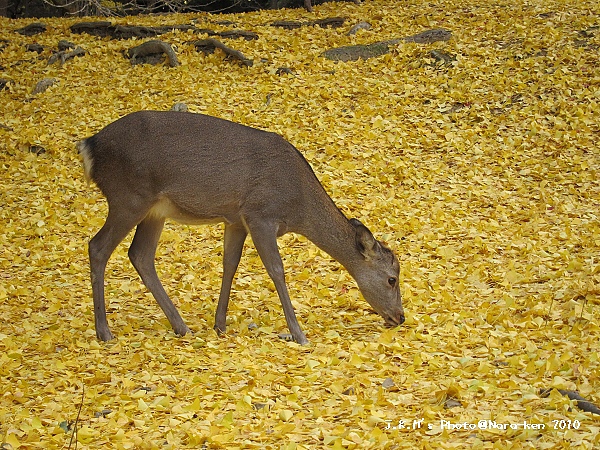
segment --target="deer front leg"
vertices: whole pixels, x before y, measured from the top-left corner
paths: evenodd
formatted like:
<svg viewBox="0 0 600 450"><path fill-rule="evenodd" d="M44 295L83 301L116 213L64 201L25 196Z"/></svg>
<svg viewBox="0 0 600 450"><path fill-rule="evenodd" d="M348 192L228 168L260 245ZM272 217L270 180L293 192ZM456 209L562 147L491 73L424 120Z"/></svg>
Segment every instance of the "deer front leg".
<svg viewBox="0 0 600 450"><path fill-rule="evenodd" d="M247 233L245 228L242 223L230 224L225 224L223 260L223 273L220 294L215 316L215 324L214 328L219 335L225 333L226 329L226 315L228 307L231 288L234 276L238 267Z"/></svg>
<svg viewBox="0 0 600 450"><path fill-rule="evenodd" d="M249 222L248 225L252 238L260 257L274 283L283 308L288 328L294 340L299 344L304 345L309 343L299 325L289 295L286 284L283 263L277 245L277 225L272 223L265 223L260 220L255 223Z"/></svg>

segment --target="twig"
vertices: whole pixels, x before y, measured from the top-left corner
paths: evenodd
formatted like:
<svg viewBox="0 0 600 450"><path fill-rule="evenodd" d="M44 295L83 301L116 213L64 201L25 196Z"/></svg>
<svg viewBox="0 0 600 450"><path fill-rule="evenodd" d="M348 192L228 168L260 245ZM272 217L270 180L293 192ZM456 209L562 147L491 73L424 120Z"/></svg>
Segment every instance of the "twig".
<svg viewBox="0 0 600 450"><path fill-rule="evenodd" d="M77 450L77 437L78 425L80 416L84 401L85 393L85 386L86 385L82 384L82 397L81 402L79 406L77 416L75 421L72 435L69 444L68 449L70 449L74 438L75 438L75 450Z"/></svg>

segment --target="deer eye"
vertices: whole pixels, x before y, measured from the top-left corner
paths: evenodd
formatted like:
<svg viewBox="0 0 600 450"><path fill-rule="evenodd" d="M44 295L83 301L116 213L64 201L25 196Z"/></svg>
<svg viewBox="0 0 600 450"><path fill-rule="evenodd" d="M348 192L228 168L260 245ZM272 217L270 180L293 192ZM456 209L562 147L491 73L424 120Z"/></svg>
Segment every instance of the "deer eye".
<svg viewBox="0 0 600 450"><path fill-rule="evenodd" d="M398 280L394 277L390 277L389 279L388 277L388 284L393 287L396 285L397 281Z"/></svg>

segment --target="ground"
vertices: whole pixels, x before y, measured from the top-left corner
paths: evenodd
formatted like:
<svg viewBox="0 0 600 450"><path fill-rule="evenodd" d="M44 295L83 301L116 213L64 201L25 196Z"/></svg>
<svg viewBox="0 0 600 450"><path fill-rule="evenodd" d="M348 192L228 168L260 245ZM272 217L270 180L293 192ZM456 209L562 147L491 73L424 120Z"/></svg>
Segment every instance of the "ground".
<svg viewBox="0 0 600 450"><path fill-rule="evenodd" d="M168 15L111 19L119 24L156 26L187 23L220 31L234 28L216 21L229 20L239 29L256 32L259 39L223 41L255 62L250 68L218 52L206 56L189 44L199 36L174 30L159 37L175 47L180 66L131 64L122 53L144 39L117 40L70 33L69 26L82 19L47 19L45 33L27 37L14 32L32 21L0 19L1 77L8 81L0 94L0 159L3 170L0 195L0 436L4 448L67 448L76 427L79 448L266 448L401 448L590 449L600 447L599 416L576 409L575 403L555 390L543 398L540 389L568 389L600 404L599 301L600 282L599 5L592 1L505 1L491 5L468 0L328 3L311 13L301 10L266 11L241 15ZM109 261L106 282L109 322L117 339L104 344L95 338L86 244L103 223L107 207L97 188L86 184L74 143L129 112L142 109L170 109L177 101L186 103L189 111L210 114L282 134L303 153L334 200L349 217L358 217L399 255L406 323L391 330L369 309L346 270L299 235L279 239L290 290L300 323L311 343L303 347L277 338L287 330L278 298L252 244L247 245L234 286L226 336L218 337L212 329L221 273L221 226L191 227L168 222L158 249L157 267L162 280L194 334L178 338L128 262L126 241ZM436 28L451 30L452 39L427 45L401 41L379 58L336 63L320 56L329 48L386 41ZM335 16L347 17L343 28L302 27L290 30L269 26L275 20L307 21ZM46 64L59 39L69 40L87 52L61 64ZM372 28L347 37L346 31L362 20ZM33 89L45 77L56 81L34 96ZM40 56L25 49L32 42L45 46Z"/></svg>

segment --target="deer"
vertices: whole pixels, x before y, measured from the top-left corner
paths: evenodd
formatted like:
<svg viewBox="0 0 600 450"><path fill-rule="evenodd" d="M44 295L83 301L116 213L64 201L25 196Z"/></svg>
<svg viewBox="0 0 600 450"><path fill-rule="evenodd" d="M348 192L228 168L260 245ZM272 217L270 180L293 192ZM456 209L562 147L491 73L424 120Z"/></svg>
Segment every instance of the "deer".
<svg viewBox="0 0 600 450"><path fill-rule="evenodd" d="M180 336L191 333L160 281L155 268L155 253L166 218L184 224L224 223L223 271L214 327L218 334L226 333L226 317L233 280L241 258L246 237L250 235L259 256L275 286L292 340L304 346L308 341L297 320L287 287L277 239L288 231L302 235L340 263L355 280L364 298L389 327L396 327L405 321L399 283L399 262L392 250L374 237L367 227L357 219L348 219L335 204L300 151L280 135L212 116L188 112L164 111L136 111L112 122L94 135L78 142L76 146L82 158L85 179L95 183L109 204L105 223L88 244L96 336L100 341L109 341L114 337L107 323L104 286L105 271L109 258L116 248L135 227L135 233L128 251L130 261L166 316L175 333Z"/></svg>

